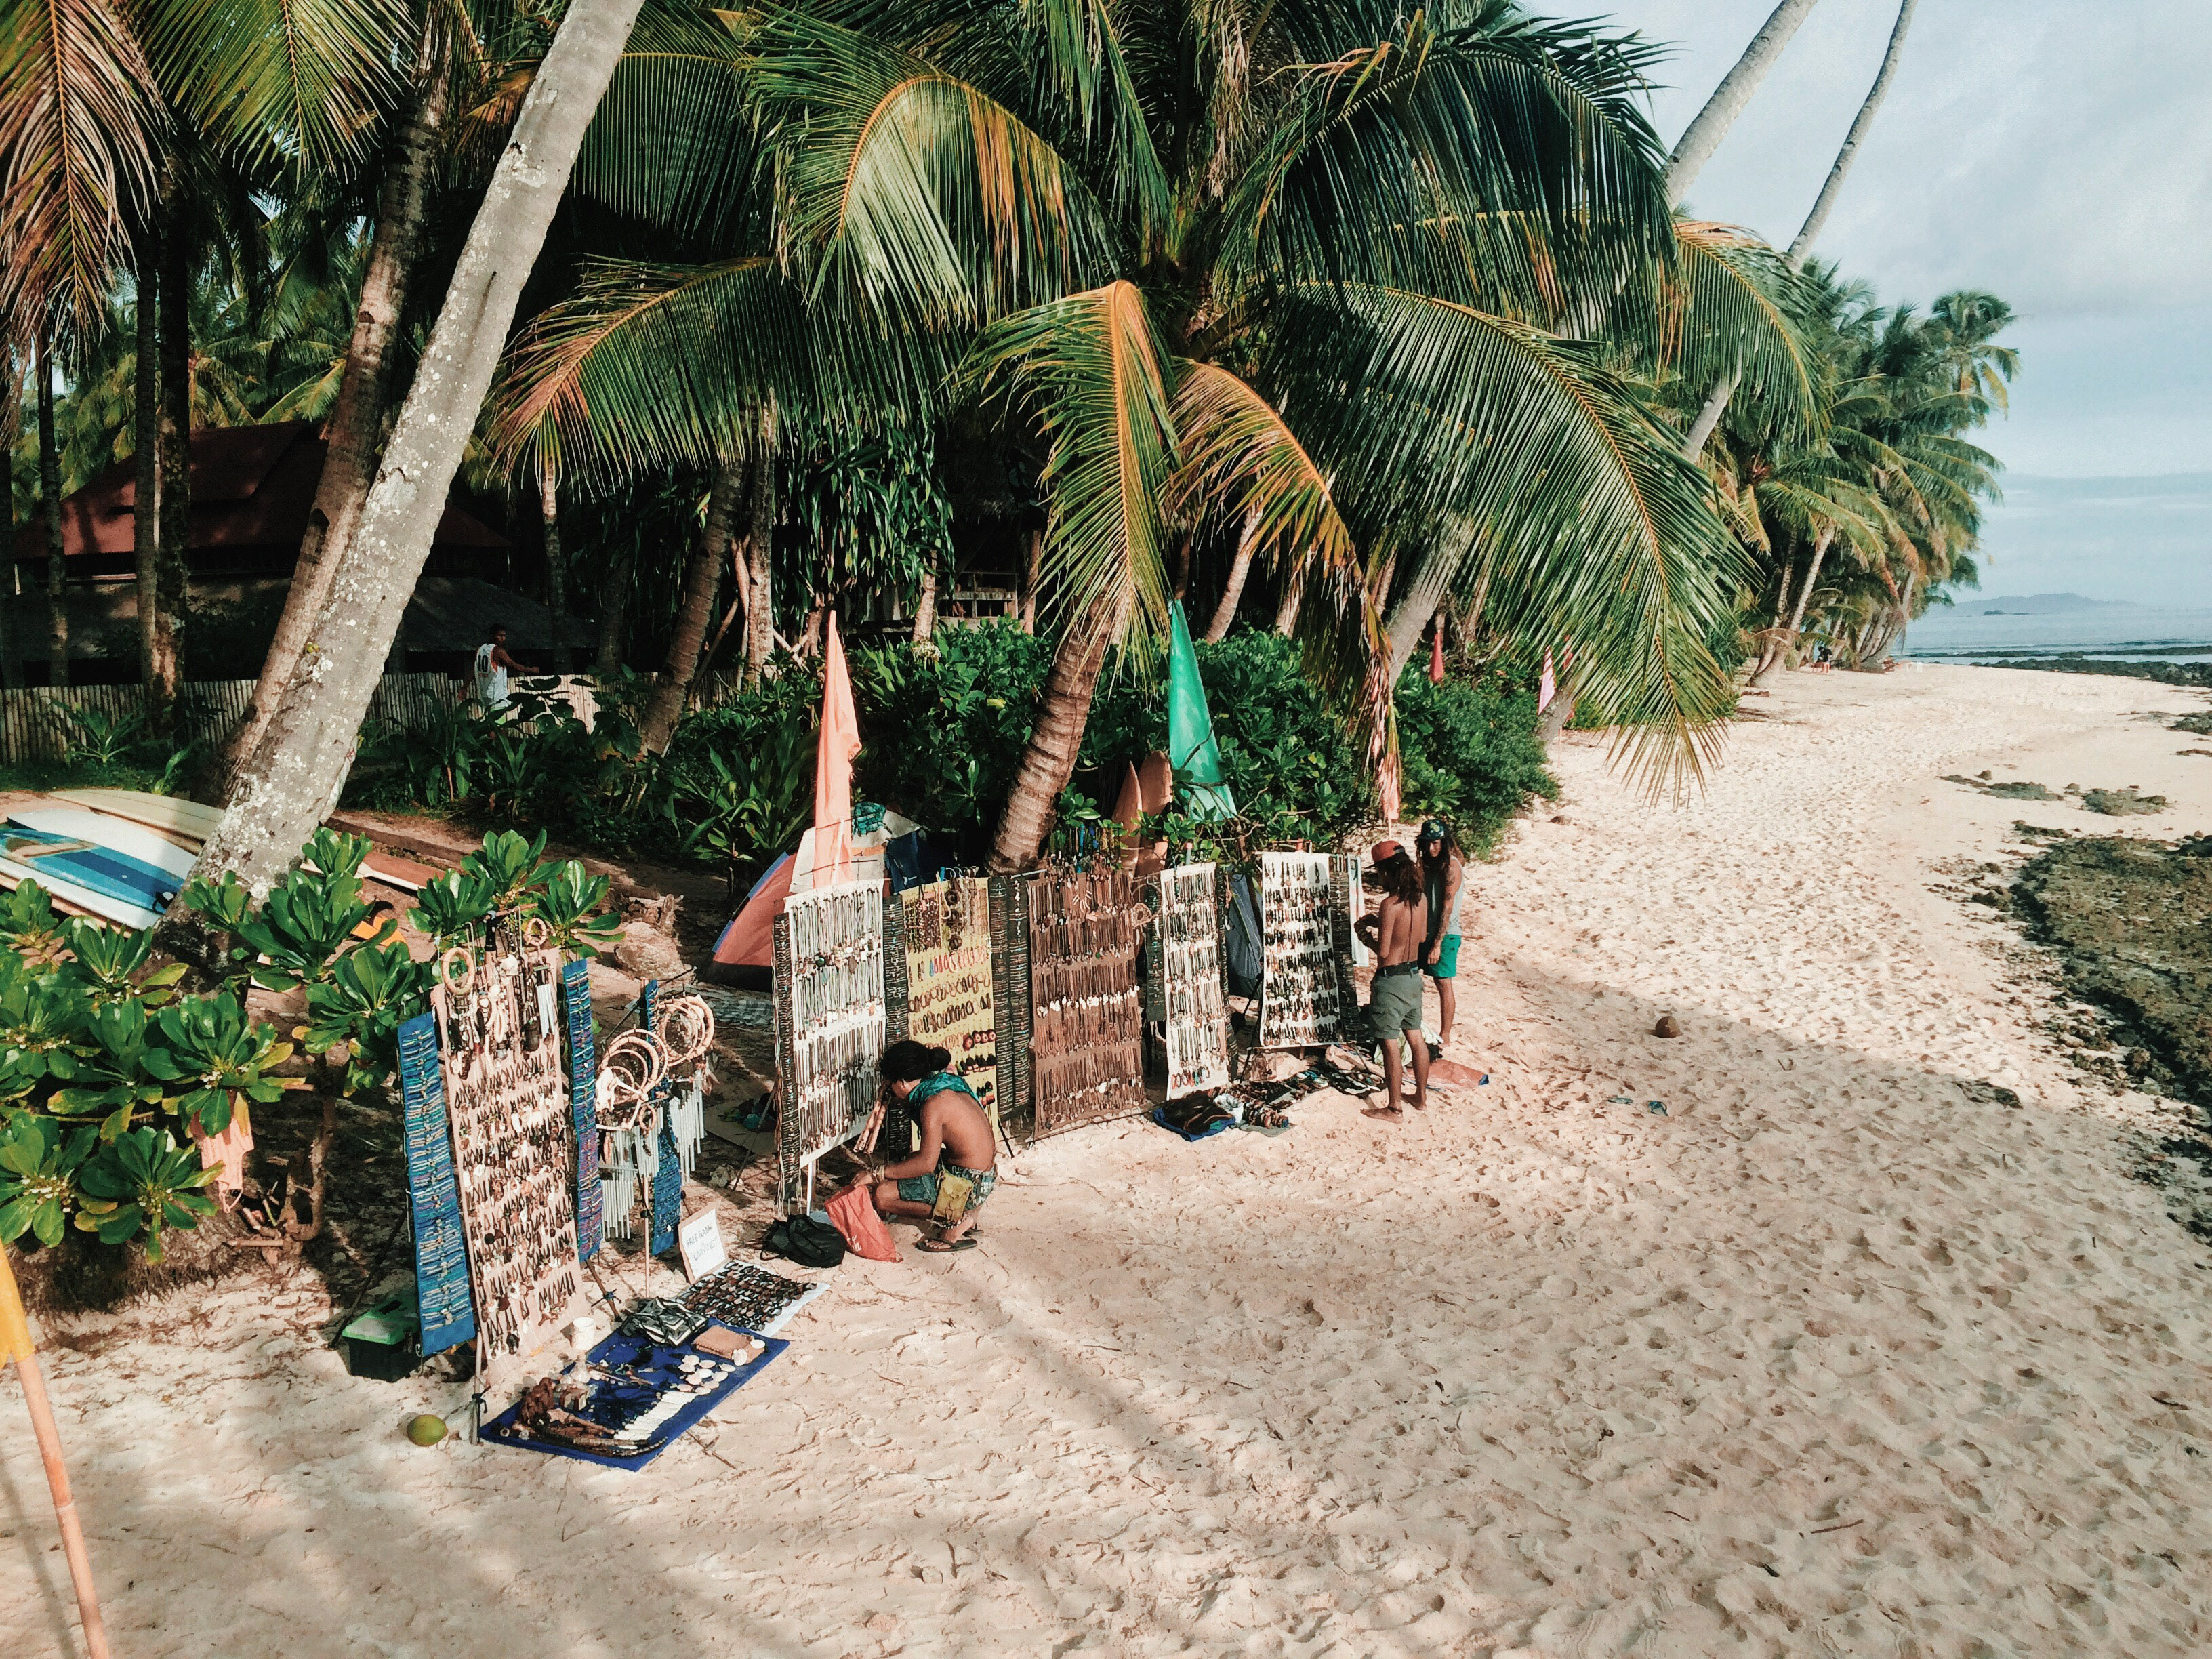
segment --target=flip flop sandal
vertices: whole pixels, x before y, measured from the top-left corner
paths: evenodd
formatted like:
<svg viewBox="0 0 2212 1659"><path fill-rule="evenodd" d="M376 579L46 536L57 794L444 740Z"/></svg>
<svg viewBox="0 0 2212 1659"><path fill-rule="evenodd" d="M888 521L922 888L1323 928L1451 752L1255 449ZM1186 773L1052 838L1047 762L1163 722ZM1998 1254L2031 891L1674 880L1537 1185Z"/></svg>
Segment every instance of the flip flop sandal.
<svg viewBox="0 0 2212 1659"><path fill-rule="evenodd" d="M922 1253L935 1254L956 1253L976 1248L979 1243L972 1232L950 1243L940 1239L925 1239L919 1242L917 1247Z"/></svg>

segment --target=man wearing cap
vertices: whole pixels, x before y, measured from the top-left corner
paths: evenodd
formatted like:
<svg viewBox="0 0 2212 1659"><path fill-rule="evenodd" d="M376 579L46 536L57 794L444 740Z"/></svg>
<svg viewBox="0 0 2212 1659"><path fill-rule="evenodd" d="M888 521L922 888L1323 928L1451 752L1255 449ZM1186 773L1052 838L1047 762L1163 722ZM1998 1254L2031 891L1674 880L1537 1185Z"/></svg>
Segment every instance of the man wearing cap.
<svg viewBox="0 0 2212 1659"><path fill-rule="evenodd" d="M1430 1057L1422 1030L1422 999L1419 953L1425 896L1419 868L1398 842L1387 840L1374 846L1371 855L1372 876L1385 896L1378 910L1359 920L1360 937L1376 954L1376 963L1370 990L1370 1015L1374 1036L1382 1048L1389 1098L1383 1112L1398 1112L1402 1075L1400 1039L1412 1042L1415 1109L1425 1109Z"/></svg>
<svg viewBox="0 0 2212 1659"><path fill-rule="evenodd" d="M1424 972L1437 982L1440 1006L1438 1041L1429 1048L1431 1059L1440 1058L1452 1035L1455 1021L1455 971L1461 941L1461 907L1465 868L1445 826L1432 817L1421 825L1417 843L1426 906L1426 927L1419 959Z"/></svg>

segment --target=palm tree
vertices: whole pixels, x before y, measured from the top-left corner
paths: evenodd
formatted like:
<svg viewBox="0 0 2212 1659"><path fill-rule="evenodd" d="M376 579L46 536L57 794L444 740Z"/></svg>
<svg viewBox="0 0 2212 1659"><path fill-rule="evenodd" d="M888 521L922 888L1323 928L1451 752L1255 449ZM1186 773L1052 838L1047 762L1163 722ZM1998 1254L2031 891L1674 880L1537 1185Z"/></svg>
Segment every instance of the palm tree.
<svg viewBox="0 0 2212 1659"><path fill-rule="evenodd" d="M292 672L252 766L241 774L223 822L202 850L201 870L234 870L258 890L283 872L334 801L409 595L414 589L495 368L534 257L543 245L580 145L635 21L641 0L570 0L551 45L531 80L469 233L412 386L384 451L377 477L314 628L318 661ZM167 927L179 949L194 950L191 921L179 909Z"/></svg>
<svg viewBox="0 0 2212 1659"><path fill-rule="evenodd" d="M1038 579L1060 644L992 856L1001 868L1030 862L1074 757L1097 678L1116 645L1145 659L1164 627L1171 541L1255 542L1251 557L1309 598L1298 614L1317 669L1383 726L1389 684L1376 616L1387 576L1442 547L1445 568L1491 556L1500 614L1545 638L1572 637L1657 776L1698 760L1728 692L1705 642L1727 611L1735 553L1698 480L1605 348L1563 337L1570 319L1597 319L1647 357L1662 355L1669 319L1650 300L1682 269L1656 140L1637 109L1649 50L1632 39L1531 20L1502 0L1468 0L1406 20L1380 0L1146 12L1087 1L942 0L911 11L787 6L727 27L660 11L594 131L577 190L676 240L679 259L602 261L524 335L501 389L500 424L513 447L550 422L568 460L614 479L676 462L714 465L770 402L794 432L866 428L889 410L910 424L977 403L1038 446L1048 520ZM750 183L706 208L708 177Z"/></svg>

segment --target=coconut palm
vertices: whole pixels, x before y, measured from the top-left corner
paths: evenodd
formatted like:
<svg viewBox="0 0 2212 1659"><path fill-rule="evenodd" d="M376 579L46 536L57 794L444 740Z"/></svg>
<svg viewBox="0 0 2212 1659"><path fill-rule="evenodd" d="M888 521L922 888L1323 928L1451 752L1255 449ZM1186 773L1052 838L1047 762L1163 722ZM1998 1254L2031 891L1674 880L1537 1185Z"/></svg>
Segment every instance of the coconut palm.
<svg viewBox="0 0 2212 1659"><path fill-rule="evenodd" d="M678 257L595 262L520 341L501 392L499 431L517 456L550 428L567 469L614 478L744 453L764 407L792 434L933 421L957 404L981 405L1036 447L1048 519L1039 582L1060 644L993 854L1006 868L1030 860L1073 763L1097 678L1117 646L1142 662L1164 628L1173 546L1245 544L1279 582L1304 581L1302 622L1318 670L1380 717L1389 685L1376 613L1390 586L1437 550L1449 568L1494 567L1490 590L1516 623L1577 647L1657 777L1697 763L1729 692L1705 642L1727 613L1735 555L1703 487L1617 358L1662 355L1671 319L1650 297L1684 270L1656 140L1638 110L1650 51L1634 39L1532 20L1501 0L1464 0L1407 18L1376 0L1144 8L1087 0L941 0L899 9L855 1L724 17L668 5L649 14L578 167L577 190Z"/></svg>

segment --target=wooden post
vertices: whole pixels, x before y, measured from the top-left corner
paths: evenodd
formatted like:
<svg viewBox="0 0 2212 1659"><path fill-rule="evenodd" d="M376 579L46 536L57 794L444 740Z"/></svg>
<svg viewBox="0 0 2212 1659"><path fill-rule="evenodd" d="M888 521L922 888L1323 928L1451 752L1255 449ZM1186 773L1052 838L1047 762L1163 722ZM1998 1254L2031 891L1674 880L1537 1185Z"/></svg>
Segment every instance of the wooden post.
<svg viewBox="0 0 2212 1659"><path fill-rule="evenodd" d="M91 1659L109 1659L109 1650L94 1587L89 1560L63 1459L58 1429L33 1347L27 1322L4 1247L0 1247L0 1363L14 1359L25 1391L34 1431L57 1513L65 1555L76 1595L86 1650Z"/></svg>

